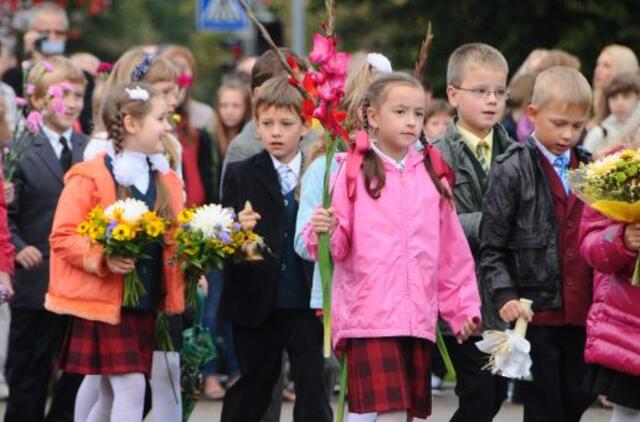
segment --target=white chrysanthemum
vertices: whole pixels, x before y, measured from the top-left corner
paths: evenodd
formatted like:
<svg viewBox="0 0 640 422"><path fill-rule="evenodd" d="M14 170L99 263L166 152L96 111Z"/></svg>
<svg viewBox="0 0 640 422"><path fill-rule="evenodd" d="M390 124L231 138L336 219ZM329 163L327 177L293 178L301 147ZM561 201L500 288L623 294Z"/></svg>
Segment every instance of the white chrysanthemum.
<svg viewBox="0 0 640 422"><path fill-rule="evenodd" d="M114 214L116 210L122 210L122 218L127 222L131 224L134 223L141 218L143 214L149 211L147 205L142 201L131 198L117 201L105 210L105 216L110 220L114 220Z"/></svg>
<svg viewBox="0 0 640 422"><path fill-rule="evenodd" d="M234 220L234 215L232 210L216 204L210 204L197 208L189 225L194 229L202 231L206 236L211 238L218 237L218 233L230 233Z"/></svg>

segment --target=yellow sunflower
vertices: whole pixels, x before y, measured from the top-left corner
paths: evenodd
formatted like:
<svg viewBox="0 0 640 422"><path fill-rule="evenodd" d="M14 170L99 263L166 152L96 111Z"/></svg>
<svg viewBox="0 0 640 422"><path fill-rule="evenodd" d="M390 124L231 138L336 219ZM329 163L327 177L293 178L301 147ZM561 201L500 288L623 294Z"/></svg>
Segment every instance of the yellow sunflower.
<svg viewBox="0 0 640 422"><path fill-rule="evenodd" d="M88 233L90 226L88 222L87 221L83 221L85 222L80 223L77 228L77 233L81 235L84 235Z"/></svg>
<svg viewBox="0 0 640 422"><path fill-rule="evenodd" d="M119 224L112 230L112 235L115 240L122 241L127 240L129 239L131 235L131 231L130 227L124 224Z"/></svg>

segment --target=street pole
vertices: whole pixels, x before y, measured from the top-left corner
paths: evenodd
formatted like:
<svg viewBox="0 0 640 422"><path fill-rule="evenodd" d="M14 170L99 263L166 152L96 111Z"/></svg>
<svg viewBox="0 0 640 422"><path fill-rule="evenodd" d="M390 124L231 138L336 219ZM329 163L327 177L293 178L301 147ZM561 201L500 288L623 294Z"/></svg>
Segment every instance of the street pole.
<svg viewBox="0 0 640 422"><path fill-rule="evenodd" d="M306 25L305 0L291 0L292 20L292 51L301 56L305 56Z"/></svg>

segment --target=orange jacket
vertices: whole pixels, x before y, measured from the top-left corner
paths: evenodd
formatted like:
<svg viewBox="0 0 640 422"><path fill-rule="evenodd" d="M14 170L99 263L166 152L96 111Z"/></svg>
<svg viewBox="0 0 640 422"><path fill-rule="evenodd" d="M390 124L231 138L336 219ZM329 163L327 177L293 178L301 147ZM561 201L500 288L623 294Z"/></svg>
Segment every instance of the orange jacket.
<svg viewBox="0 0 640 422"><path fill-rule="evenodd" d="M104 162L104 154L100 154L93 159L76 165L65 176L65 186L58 203L49 240L51 248L49 286L44 305L47 310L61 314L70 314L81 318L113 324L119 324L123 297L123 276L114 274L108 271L100 245L91 245L88 237L77 234L77 226L97 204L105 208L116 201L116 190L113 178ZM175 243L173 236L172 229L165 234L165 247L163 251L163 285L164 299L160 309L171 314L181 313L184 309L184 278L179 266L170 262L175 251ZM170 193L173 212L177 216L183 206L182 182L174 172L170 172L161 176Z"/></svg>

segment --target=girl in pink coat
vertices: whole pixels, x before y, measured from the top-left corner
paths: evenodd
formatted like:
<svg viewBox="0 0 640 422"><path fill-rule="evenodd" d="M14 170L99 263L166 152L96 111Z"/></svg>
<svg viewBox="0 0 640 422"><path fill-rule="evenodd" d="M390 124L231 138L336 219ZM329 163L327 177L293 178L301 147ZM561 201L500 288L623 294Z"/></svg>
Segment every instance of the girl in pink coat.
<svg viewBox="0 0 640 422"><path fill-rule="evenodd" d="M606 396L610 402L615 403L611 422L621 422L640 421L640 287L631 285L631 280L640 247L640 224L626 225L612 221L590 208L585 207L582 218L581 231L581 251L586 260L594 269L594 296L587 320L587 339L585 349L585 361L590 364L584 386L589 391Z"/></svg>
<svg viewBox="0 0 640 422"><path fill-rule="evenodd" d="M435 175L442 160L430 146L422 154L413 149L417 138L423 138L424 92L417 79L402 73L393 73L376 78L369 87L363 105L365 129L376 139L357 146L364 152L361 171L355 154L349 157L336 176L331 209L317 209L304 232L310 254L316 254L318 233L331 233L331 250L334 261L332 324L334 348L347 355L350 412L360 413L378 412L378 421L406 421L414 417L425 418L431 413L429 374L438 313L450 324L459 341L464 341L479 328L480 304L472 256L452 203L448 183ZM352 147L351 154L359 148Z"/></svg>

